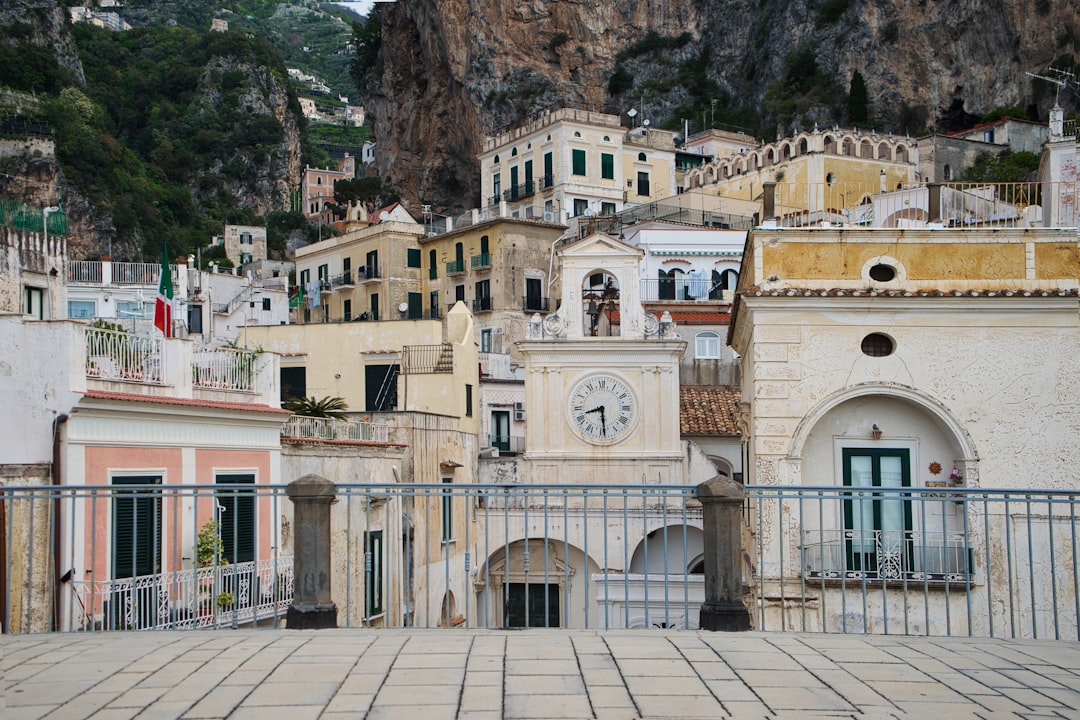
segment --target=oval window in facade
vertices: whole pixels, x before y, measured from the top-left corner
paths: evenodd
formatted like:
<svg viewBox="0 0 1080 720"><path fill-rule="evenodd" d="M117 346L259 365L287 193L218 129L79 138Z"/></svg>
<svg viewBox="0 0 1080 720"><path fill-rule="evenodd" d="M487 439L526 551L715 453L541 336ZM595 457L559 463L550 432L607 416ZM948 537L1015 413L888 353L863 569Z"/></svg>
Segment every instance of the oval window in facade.
<svg viewBox="0 0 1080 720"><path fill-rule="evenodd" d="M874 280L880 282L888 282L896 279L896 270L893 266L886 264L881 263L873 265L869 270L869 277Z"/></svg>
<svg viewBox="0 0 1080 720"><path fill-rule="evenodd" d="M895 349L895 344L892 338L882 333L871 333L863 338L861 345L861 350L865 355L873 357L883 357L891 355Z"/></svg>

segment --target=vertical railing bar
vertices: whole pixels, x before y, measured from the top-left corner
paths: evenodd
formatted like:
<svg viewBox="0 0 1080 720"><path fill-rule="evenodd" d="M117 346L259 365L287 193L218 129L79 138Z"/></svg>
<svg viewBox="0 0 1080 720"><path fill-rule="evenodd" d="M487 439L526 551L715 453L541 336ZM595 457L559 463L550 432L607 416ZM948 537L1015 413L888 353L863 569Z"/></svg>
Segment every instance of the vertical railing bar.
<svg viewBox="0 0 1080 720"><path fill-rule="evenodd" d="M942 521L941 525L942 541L942 557L945 598L946 636L952 637L951 616L951 584L949 580L946 557L948 540L947 525L948 519L945 511L949 509L949 503L952 500L947 499L942 502Z"/></svg>
<svg viewBox="0 0 1080 720"><path fill-rule="evenodd" d="M446 513L449 517L446 521L450 531L448 534L444 528L440 535L445 535L442 541L444 572L444 600L442 610L443 618L443 627L447 629L451 628L451 609L449 599L451 595L450 582L450 547L455 529L453 521L454 509L454 493L452 488L448 491L443 487L441 502L446 504ZM446 501L449 493L449 502Z"/></svg>
<svg viewBox="0 0 1080 720"><path fill-rule="evenodd" d="M35 512L36 497L35 493L30 493L28 498L29 516L29 542L26 574L23 582L25 590L23 599L24 611L24 624L22 628L23 633L32 632L32 610L34 567L34 550L35 522L36 510Z"/></svg>
<svg viewBox="0 0 1080 720"><path fill-rule="evenodd" d="M663 582L664 598L664 628L670 627L669 579L669 567L668 563L669 547L669 539L667 513L667 493L658 488L658 493L662 502L661 516L663 531L663 564L664 578ZM647 573L646 581L648 584L649 578Z"/></svg>
<svg viewBox="0 0 1080 720"><path fill-rule="evenodd" d="M12 571L14 552L14 536L13 532L14 522L14 495L9 491L0 490L0 503L4 504L4 515L7 527L3 530L6 534L4 565L5 576L3 618L3 632L12 633L11 601Z"/></svg>
<svg viewBox="0 0 1080 720"><path fill-rule="evenodd" d="M784 546L787 542L785 528L783 521L784 493L782 489L778 491L778 506L777 523L776 527L781 541L777 543L779 552L779 571L781 631L785 632L788 630L786 621L787 617L785 570L785 559Z"/></svg>
<svg viewBox="0 0 1080 720"><path fill-rule="evenodd" d="M583 601L584 619L585 629L590 628L589 613L590 603L589 586L590 575L589 568L589 525L586 520L589 507L588 504L588 488L582 488L583 492L583 507L582 526L584 530L583 537L583 545L584 559L583 563L584 575L584 597Z"/></svg>
<svg viewBox="0 0 1080 720"><path fill-rule="evenodd" d="M908 582L911 569L910 565L914 558L914 542L913 531L907 529L906 521L902 532L901 547L901 574L903 605L903 619L904 635L909 635L909 615L910 615ZM910 492L904 493L905 501L904 507L910 509L918 506L920 517L925 513L925 495Z"/></svg>
<svg viewBox="0 0 1080 720"><path fill-rule="evenodd" d="M563 507L564 567L563 605L560 619L567 628L570 628L569 610L570 612L570 588L569 573L570 569L569 540L569 518L568 514L569 496L569 491L563 487Z"/></svg>
<svg viewBox="0 0 1080 720"><path fill-rule="evenodd" d="M531 554L530 556L529 536L531 535L529 527L529 507L528 488L521 487L523 508L524 544L523 566L524 576L524 608L525 628L528 629L530 620L529 614L530 606L529 578Z"/></svg>
<svg viewBox="0 0 1080 720"><path fill-rule="evenodd" d="M684 569L682 574L683 578L683 589L684 593L683 606L684 630L689 630L689 578L690 570L688 552L688 526L687 503L687 495L685 490L680 492L681 504L681 521L683 532L683 541L682 566Z"/></svg>
<svg viewBox="0 0 1080 720"><path fill-rule="evenodd" d="M759 556L758 567L759 582L758 587L758 605L760 620L759 630L765 631L765 587L765 572L764 527L763 523L764 505L764 492L759 490L755 492L757 500L757 512L758 530L756 542Z"/></svg>
<svg viewBox="0 0 1080 720"><path fill-rule="evenodd" d="M1077 629L1077 639L1080 640L1080 573L1078 573L1077 543L1076 541L1077 529L1075 496L1069 496L1070 514L1070 536L1072 555L1072 565L1074 607L1074 623Z"/></svg>
<svg viewBox="0 0 1080 720"><path fill-rule="evenodd" d="M1035 587L1034 557L1033 550L1033 543L1031 519L1031 493L1026 493L1025 498L1026 519L1028 556L1029 593L1031 606L1031 615L1032 639L1038 639L1037 618L1037 607Z"/></svg>
<svg viewBox="0 0 1080 720"><path fill-rule="evenodd" d="M431 565L430 561L431 539L430 507L431 503L431 487L424 486L424 493L424 552L425 610L424 614L425 622L425 628L430 628L431 612Z"/></svg>
<svg viewBox="0 0 1080 720"><path fill-rule="evenodd" d="M511 560L509 550L510 538L509 518L510 486L504 486L504 523L503 530L504 546L503 551L504 567L502 589L503 587L503 614L502 627L506 628L510 627L508 623L509 619L509 591L511 567Z"/></svg>
<svg viewBox="0 0 1080 720"><path fill-rule="evenodd" d="M643 534L641 546L643 550L643 566L644 580L643 584L644 596L644 628L651 628L651 617L649 603L649 584L648 580L649 568L648 515L647 490L644 484L645 479L643 476L643 485L641 490L642 498L642 528Z"/></svg>
<svg viewBox="0 0 1080 720"><path fill-rule="evenodd" d="M1015 592L1013 580L1012 543L1012 536L1010 507L1010 494L1004 494L1004 504L1006 531L1006 547L1008 590L1009 603L1008 604L1011 637L1016 639L1016 608L1014 608L1015 596Z"/></svg>
<svg viewBox="0 0 1080 720"><path fill-rule="evenodd" d="M988 628L990 637L994 637L993 587L991 568L991 559L990 540L991 532L989 511L991 498L986 492L982 494L983 509L984 561L985 565L984 574L984 583L986 588L988 620Z"/></svg>
<svg viewBox="0 0 1080 720"><path fill-rule="evenodd" d="M629 612L629 575L630 571L629 556L629 539L628 534L625 530L623 533L623 549L624 561L623 565L624 591L623 598L624 620L624 628L628 629L630 625ZM628 504L629 498L628 490L625 486L622 490L623 498L623 528L629 528Z"/></svg>
<svg viewBox="0 0 1080 720"><path fill-rule="evenodd" d="M806 605L805 538L805 526L803 521L804 515L804 506L805 496L801 491L798 495L799 559L800 601L801 631L805 633L807 628Z"/></svg>
<svg viewBox="0 0 1080 720"><path fill-rule="evenodd" d="M545 627L549 627L550 610L549 583L549 503L550 493L548 488L544 488L543 492L544 540L544 603Z"/></svg>
<svg viewBox="0 0 1080 720"><path fill-rule="evenodd" d="M345 547L346 567L345 587L346 601L345 624L346 628L352 628L352 591L353 581L351 560L355 546L352 528L352 511L353 491L351 487L344 487L345 499L346 525ZM361 614L362 619L366 614L366 592L367 584L365 576L364 586L365 605ZM366 558L363 570L366 574Z"/></svg>
<svg viewBox="0 0 1080 720"><path fill-rule="evenodd" d="M173 558L173 580L170 590L170 600L174 599L179 597L180 572L182 571L182 556L180 552L180 545L179 532L182 522L179 517L179 510L182 499L179 488L172 488L172 501L170 505L172 512Z"/></svg>
<svg viewBox="0 0 1080 720"><path fill-rule="evenodd" d="M963 540L959 550L963 553L962 558L965 582L965 600L967 619L968 637L973 637L973 621L972 575L970 545L970 526L969 513L970 507L969 502L970 496L966 495L962 510L963 530L962 536Z"/></svg>
<svg viewBox="0 0 1080 720"><path fill-rule="evenodd" d="M272 531L274 538L272 558L272 576L271 584L272 590L273 628L279 627L280 621L279 615L280 595L284 593L284 588L278 587L280 583L278 569L281 538L280 527L280 514L278 504L279 490L275 489L271 492Z"/></svg>
<svg viewBox="0 0 1080 720"><path fill-rule="evenodd" d="M238 629L238 607L240 584L241 580L239 575L239 571L235 566L238 560L238 552L239 532L238 519L240 503L240 492L238 488L234 487L232 489L233 511L232 515L233 531L233 556L234 570L232 574L233 580L233 591L232 616L231 625L232 629Z"/></svg>
<svg viewBox="0 0 1080 720"><path fill-rule="evenodd" d="M610 569L608 554L609 541L608 540L608 530L609 526L608 521L608 488L603 488L602 506L603 550L604 600L604 619L603 628L606 630L610 629L609 579Z"/></svg>
<svg viewBox="0 0 1080 720"><path fill-rule="evenodd" d="M1057 595L1056 554L1053 534L1054 516L1053 498L1049 493L1046 497L1048 516L1048 521L1047 525L1048 531L1050 562L1051 579L1050 592L1052 600L1053 614L1054 640L1060 640L1059 617L1059 611Z"/></svg>
<svg viewBox="0 0 1080 720"><path fill-rule="evenodd" d="M67 536L70 540L69 545L70 553L68 566L72 574L68 584L74 598L69 598L67 602L70 609L67 619L67 628L72 632L78 631L78 625L82 624L83 619L81 616L77 626L74 615L79 601L79 589L81 585L75 571L77 566L75 555L76 538L77 492L74 488L69 493L69 506L70 526ZM4 495L0 491L0 504L4 503ZM7 627L7 619L3 617L4 627ZM4 544L6 548L10 541ZM58 523L62 521L58 518Z"/></svg>
<svg viewBox="0 0 1080 720"><path fill-rule="evenodd" d="M818 519L818 536L819 554L818 556L821 563L821 580L822 584L821 599L821 612L819 620L819 627L821 631L827 631L826 620L828 616L827 611L827 594L824 583L825 576L824 523L824 512L823 507L825 498L823 491L817 491Z"/></svg>
<svg viewBox="0 0 1080 720"><path fill-rule="evenodd" d="M465 628L471 628L471 618L470 607L471 603L470 580L472 569L472 550L470 542L470 518L475 503L474 490L467 488L463 488L465 514L464 531L465 535L464 554L464 583L463 602L464 606Z"/></svg>
<svg viewBox="0 0 1080 720"><path fill-rule="evenodd" d="M490 502L493 494L485 491L484 512L484 571L485 577L483 601L484 607L483 628L490 628L490 560L491 556L490 547Z"/></svg>

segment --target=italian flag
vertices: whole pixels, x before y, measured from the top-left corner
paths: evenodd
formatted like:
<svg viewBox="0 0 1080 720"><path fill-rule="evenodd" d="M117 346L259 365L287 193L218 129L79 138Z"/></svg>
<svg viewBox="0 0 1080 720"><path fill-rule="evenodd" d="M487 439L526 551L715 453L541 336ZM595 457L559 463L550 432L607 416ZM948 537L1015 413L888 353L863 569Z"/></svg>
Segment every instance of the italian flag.
<svg viewBox="0 0 1080 720"><path fill-rule="evenodd" d="M172 319L172 308L173 290L167 248L163 245L161 272L159 286L155 308L155 327L161 331L165 337L171 337Z"/></svg>

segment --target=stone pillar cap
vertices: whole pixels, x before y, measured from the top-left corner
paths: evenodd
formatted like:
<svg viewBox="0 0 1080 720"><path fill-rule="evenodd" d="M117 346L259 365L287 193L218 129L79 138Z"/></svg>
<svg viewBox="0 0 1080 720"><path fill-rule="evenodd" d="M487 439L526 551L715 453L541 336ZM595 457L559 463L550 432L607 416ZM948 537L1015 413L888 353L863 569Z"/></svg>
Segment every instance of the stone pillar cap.
<svg viewBox="0 0 1080 720"><path fill-rule="evenodd" d="M744 490L741 484L730 478L722 476L717 476L696 486L695 494L697 498L704 501L713 500L736 500L741 502L744 498Z"/></svg>
<svg viewBox="0 0 1080 720"><path fill-rule="evenodd" d="M291 498L324 498L331 499L336 496L336 486L332 481L314 474L309 474L289 483L287 487L287 495Z"/></svg>

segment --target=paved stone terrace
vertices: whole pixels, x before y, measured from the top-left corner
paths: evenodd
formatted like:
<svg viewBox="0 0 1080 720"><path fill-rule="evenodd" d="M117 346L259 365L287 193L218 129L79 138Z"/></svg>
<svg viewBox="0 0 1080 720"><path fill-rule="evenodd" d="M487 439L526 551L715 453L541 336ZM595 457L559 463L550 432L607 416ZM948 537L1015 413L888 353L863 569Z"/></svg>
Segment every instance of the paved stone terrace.
<svg viewBox="0 0 1080 720"><path fill-rule="evenodd" d="M7 720L226 718L231 720L465 719L570 718L923 718L1080 718L1080 643L1068 642L810 634L625 631L342 630L330 631L243 630L6 636L0 639L3 703L0 715Z"/></svg>

